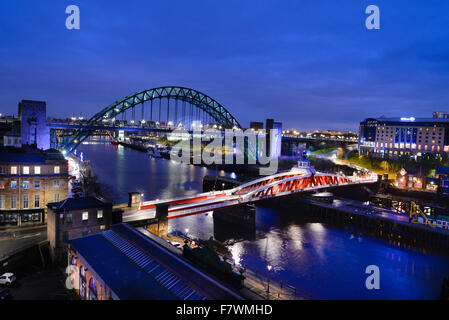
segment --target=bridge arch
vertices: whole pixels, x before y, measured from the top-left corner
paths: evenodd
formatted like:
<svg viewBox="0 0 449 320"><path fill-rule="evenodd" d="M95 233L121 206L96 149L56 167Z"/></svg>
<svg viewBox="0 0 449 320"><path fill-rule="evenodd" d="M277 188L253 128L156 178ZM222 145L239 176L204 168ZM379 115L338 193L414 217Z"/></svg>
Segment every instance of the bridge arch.
<svg viewBox="0 0 449 320"><path fill-rule="evenodd" d="M167 125L169 122L169 114L170 108L169 104L170 98L184 103L188 103L209 116L209 118L224 129L243 129L238 121L227 109L214 99L199 91L189 88L174 86L165 86L141 91L127 96L114 102L94 115L87 122L86 127L114 119L119 115L124 113L131 108L134 113L134 107L142 104L142 116L144 113L144 102L151 102L151 113L153 113L153 101L159 99L159 118L161 113L161 104L162 99L167 99L168 103L167 114ZM92 134L92 130L79 129L69 136L60 149L66 154L71 153L75 148ZM176 119L174 126L177 126ZM178 107L176 103L176 113Z"/></svg>

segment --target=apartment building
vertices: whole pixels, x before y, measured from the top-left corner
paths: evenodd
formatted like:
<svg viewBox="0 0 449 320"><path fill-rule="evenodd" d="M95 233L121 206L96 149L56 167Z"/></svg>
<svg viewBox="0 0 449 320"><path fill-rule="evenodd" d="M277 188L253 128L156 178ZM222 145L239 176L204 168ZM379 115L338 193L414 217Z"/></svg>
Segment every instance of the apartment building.
<svg viewBox="0 0 449 320"><path fill-rule="evenodd" d="M45 208L47 203L56 202L60 201L68 197L68 164L65 158L59 151L52 149L44 151L32 146L25 146L21 148L0 148L0 225L15 225L20 226L30 224L43 224L45 221Z"/></svg>

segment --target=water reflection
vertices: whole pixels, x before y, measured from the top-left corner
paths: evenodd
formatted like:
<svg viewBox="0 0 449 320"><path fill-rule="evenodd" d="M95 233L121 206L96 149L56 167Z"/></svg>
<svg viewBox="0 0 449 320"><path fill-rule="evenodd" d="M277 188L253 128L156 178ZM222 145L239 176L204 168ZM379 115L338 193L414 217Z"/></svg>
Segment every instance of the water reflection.
<svg viewBox="0 0 449 320"><path fill-rule="evenodd" d="M170 220L168 232L186 234L186 228L191 237L206 239L212 236L222 241L227 241L231 257L237 264L266 274L268 265L272 266L270 277L296 287L316 299L438 299L443 278L449 276L449 258L400 247L356 233L346 232L321 223L307 220L302 212L291 212L277 208L273 209L258 207L256 217L257 230L248 231L217 222L211 213ZM214 171L191 165L179 165L163 159L153 159L140 152L123 148L114 149L112 145L84 145L79 148L91 163L102 184L110 186L112 190L111 194L117 202L127 202L127 192L141 190L145 193L145 199L168 198L189 195L202 191L202 179L207 174L221 174ZM379 266L381 274L381 290L366 290L365 285L366 276L365 271L367 266L373 264Z"/></svg>

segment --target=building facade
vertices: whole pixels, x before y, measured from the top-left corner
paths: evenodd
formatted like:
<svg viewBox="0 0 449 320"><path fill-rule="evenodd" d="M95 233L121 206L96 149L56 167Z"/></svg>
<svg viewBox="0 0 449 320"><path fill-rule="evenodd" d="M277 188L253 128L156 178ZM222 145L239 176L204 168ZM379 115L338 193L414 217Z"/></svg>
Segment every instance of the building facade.
<svg viewBox="0 0 449 320"><path fill-rule="evenodd" d="M43 149L45 150L50 148L50 129L47 124L46 111L46 103L42 101L22 100L19 104L18 109L20 125L20 131L22 139L22 144L27 145L36 145L39 149Z"/></svg>
<svg viewBox="0 0 449 320"><path fill-rule="evenodd" d="M68 240L92 234L99 233L110 228L113 221L112 212L112 203L103 200L95 197L83 197L81 198L68 198L62 201L48 204L47 219L47 234L50 244L53 260L59 261L62 256L66 253Z"/></svg>
<svg viewBox="0 0 449 320"><path fill-rule="evenodd" d="M382 157L397 158L404 155L416 156L419 157L426 153L438 154L439 153L449 153L449 119L445 118L441 113L434 113L434 118L370 118L366 119L360 123L359 136L359 154L364 155L371 154L378 157Z"/></svg>
<svg viewBox="0 0 449 320"><path fill-rule="evenodd" d="M21 148L0 148L0 224L5 224L21 226L27 224L43 224L45 221L45 207L47 203L59 201L68 197L68 164L64 157L59 151L51 149L44 151L28 146Z"/></svg>

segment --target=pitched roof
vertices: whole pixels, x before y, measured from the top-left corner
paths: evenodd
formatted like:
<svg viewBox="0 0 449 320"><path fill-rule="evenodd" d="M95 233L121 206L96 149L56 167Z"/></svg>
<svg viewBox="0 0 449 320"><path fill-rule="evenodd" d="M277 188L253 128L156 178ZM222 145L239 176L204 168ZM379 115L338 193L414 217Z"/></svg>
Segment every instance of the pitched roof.
<svg viewBox="0 0 449 320"><path fill-rule="evenodd" d="M74 210L90 208L111 206L111 203L107 202L95 197L87 196L88 197L74 198L68 198L64 200L59 202L49 203L46 205L50 208L55 211L70 210Z"/></svg>
<svg viewBox="0 0 449 320"><path fill-rule="evenodd" d="M200 271L177 255L167 249L152 237L140 232L125 224L118 224L102 233L69 240L70 244L80 255L90 266L93 270L107 285L119 299L151 299L190 300L215 299L220 300L241 299L240 296ZM158 238L164 244L165 240Z"/></svg>

